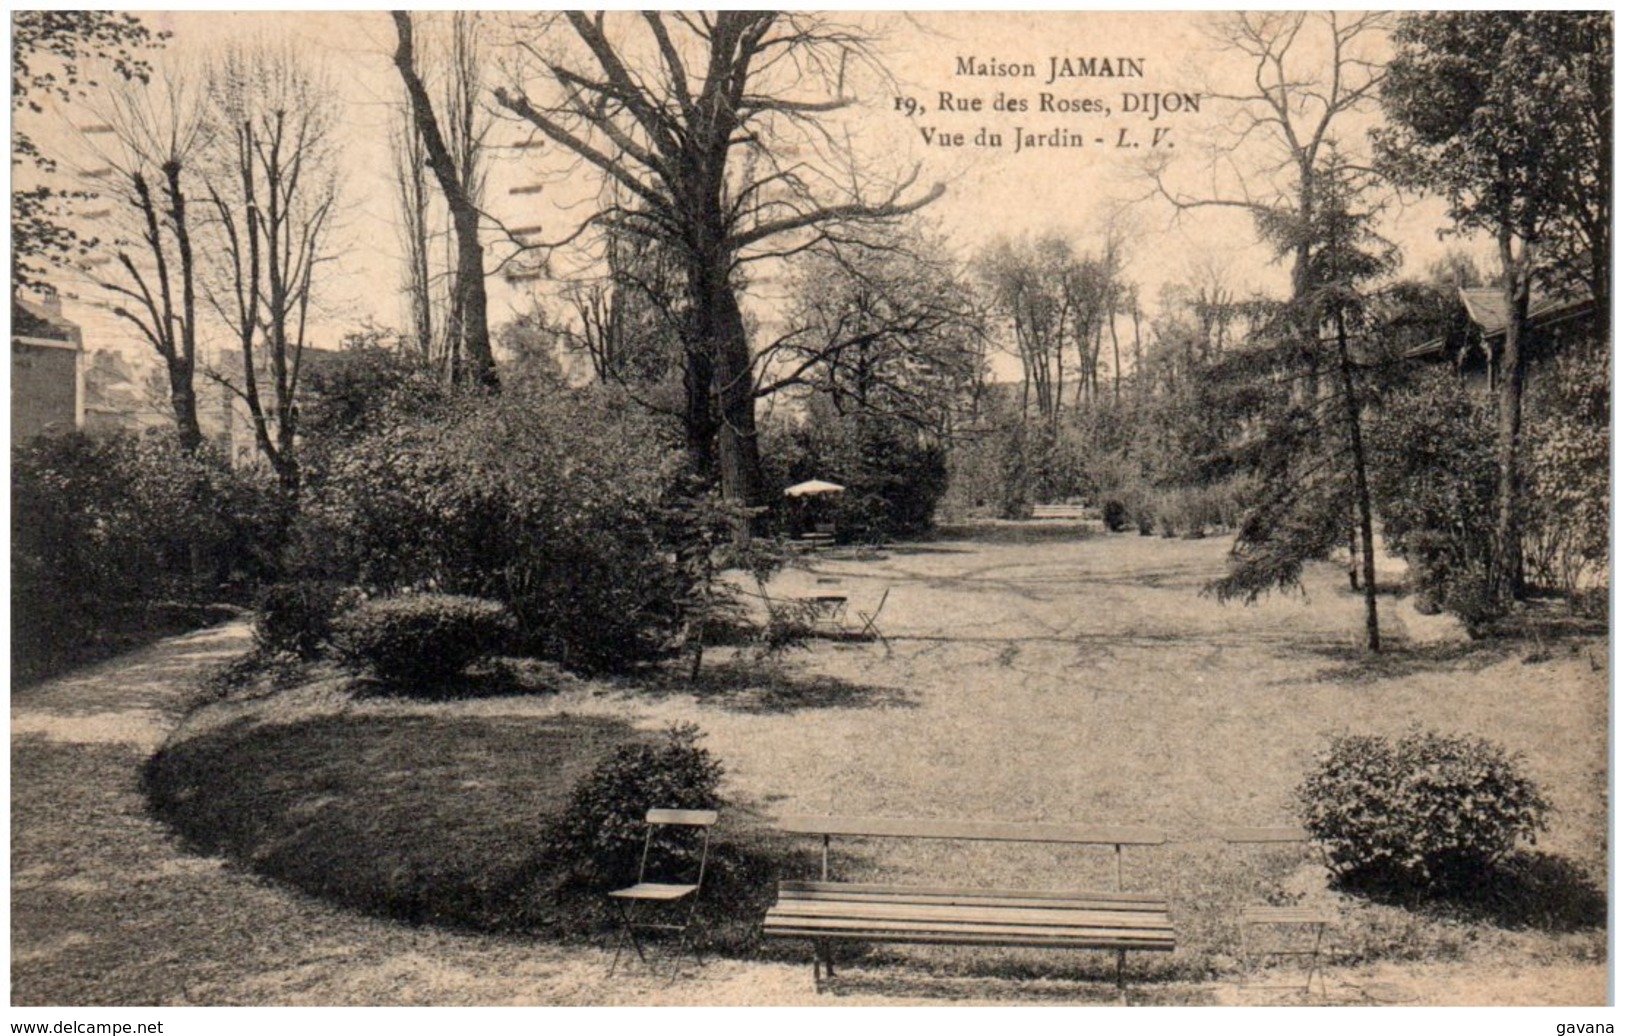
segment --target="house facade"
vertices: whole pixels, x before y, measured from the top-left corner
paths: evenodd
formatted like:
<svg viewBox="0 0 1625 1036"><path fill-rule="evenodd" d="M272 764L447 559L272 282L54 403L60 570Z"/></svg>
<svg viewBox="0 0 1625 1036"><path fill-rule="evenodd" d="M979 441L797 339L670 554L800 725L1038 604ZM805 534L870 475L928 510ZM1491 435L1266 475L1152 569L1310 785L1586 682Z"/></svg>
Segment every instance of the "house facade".
<svg viewBox="0 0 1625 1036"><path fill-rule="evenodd" d="M61 303L55 293L46 291L31 299L13 296L11 335L11 440L15 443L41 435L75 431L84 426L85 392L82 332L78 325L62 316Z"/></svg>

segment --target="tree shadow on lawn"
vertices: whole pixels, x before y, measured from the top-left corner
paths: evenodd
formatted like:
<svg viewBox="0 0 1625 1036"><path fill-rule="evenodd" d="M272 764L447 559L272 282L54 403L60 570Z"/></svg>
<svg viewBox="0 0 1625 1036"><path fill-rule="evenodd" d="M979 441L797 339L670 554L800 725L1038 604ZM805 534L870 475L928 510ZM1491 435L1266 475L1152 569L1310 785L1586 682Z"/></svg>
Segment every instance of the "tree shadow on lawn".
<svg viewBox="0 0 1625 1036"><path fill-rule="evenodd" d="M1533 930L1553 934L1600 930L1608 924L1608 898L1582 867L1560 856L1543 852L1519 851L1500 861L1494 868L1471 885L1428 896L1416 890L1377 880L1344 879L1339 885L1346 890L1385 905L1397 906L1439 919L1491 925L1509 930Z"/></svg>
<svg viewBox="0 0 1625 1036"><path fill-rule="evenodd" d="M560 858L549 837L577 782L619 744L652 736L618 720L578 716L461 718L338 714L279 725L242 720L169 745L148 760L142 779L151 810L196 853L225 856L244 868L336 905L405 923L476 932L528 933L575 939L602 938L614 928L604 889L582 879L578 866ZM769 830L752 810L726 805L714 842L701 911L706 948L752 952L779 874L817 873L812 847ZM251 927L252 917L230 920Z"/></svg>
<svg viewBox="0 0 1625 1036"><path fill-rule="evenodd" d="M943 542L920 541L889 544L885 547L885 552L890 555L903 557L931 555L964 555L976 553L974 549L968 546L958 546Z"/></svg>
<svg viewBox="0 0 1625 1036"><path fill-rule="evenodd" d="M948 947L903 948L882 945L837 943L830 948L836 964L835 979L826 981L822 991L834 999L877 996L905 1000L954 1002L967 1000L1018 1003L1117 1004L1116 956L1114 951L1036 950L1006 947L972 948ZM1172 984L1147 954L1130 953L1124 973L1129 1004L1153 1003L1163 1006L1213 1005L1212 991ZM790 940L801 952L798 962L811 962L810 943Z"/></svg>
<svg viewBox="0 0 1625 1036"><path fill-rule="evenodd" d="M1407 677L1418 673L1457 670L1475 673L1516 658L1532 665L1566 655L1589 655L1594 670L1604 668L1590 652L1596 638L1607 635L1607 625L1548 609L1536 609L1504 622L1499 635L1475 640L1434 643L1395 642L1390 632L1381 651L1374 654L1361 645L1340 641L1317 640L1297 645L1300 651L1333 661L1335 665L1316 674L1315 679L1340 682L1362 683Z"/></svg>
<svg viewBox="0 0 1625 1036"><path fill-rule="evenodd" d="M745 656L703 666L698 680L689 681L686 670L661 669L625 686L639 694L672 695L693 695L702 703L714 705L728 711L762 715L782 715L817 709L844 708L919 708L915 695L901 688L857 683L822 674L799 674L788 671L781 661Z"/></svg>
<svg viewBox="0 0 1625 1036"><path fill-rule="evenodd" d="M524 928L545 921L527 895L551 816L562 810L574 782L615 746L637 735L625 722L583 717L507 717L361 716L340 714L285 724L258 724L245 719L167 746L148 760L143 780L152 811L171 826L195 852L228 856L248 869L344 906L403 921L485 929Z"/></svg>
<svg viewBox="0 0 1625 1036"><path fill-rule="evenodd" d="M352 677L346 689L357 699L405 699L421 701L457 701L556 693L572 680L558 666L527 658L503 658L476 665L455 676L419 685L406 686L369 676Z"/></svg>
<svg viewBox="0 0 1625 1036"><path fill-rule="evenodd" d="M1386 640L1381 651L1373 654L1363 646L1340 641L1314 640L1294 643L1290 650L1334 663L1312 675L1315 681L1364 684L1403 678L1419 674L1448 671L1479 672L1504 662L1527 650L1527 645L1505 640L1488 640L1432 644L1396 643Z"/></svg>

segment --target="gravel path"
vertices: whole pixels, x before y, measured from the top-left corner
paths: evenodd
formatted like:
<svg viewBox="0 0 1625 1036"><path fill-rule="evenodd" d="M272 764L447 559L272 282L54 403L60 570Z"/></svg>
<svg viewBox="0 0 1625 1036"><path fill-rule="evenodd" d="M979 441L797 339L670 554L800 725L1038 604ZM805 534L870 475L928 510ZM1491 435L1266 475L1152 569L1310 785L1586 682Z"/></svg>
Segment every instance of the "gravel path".
<svg viewBox="0 0 1625 1036"><path fill-rule="evenodd" d="M16 1005L713 1005L1111 1003L1111 990L1092 984L988 978L937 978L883 966L850 972L834 992L815 997L807 967L717 959L671 983L631 968L611 977L608 955L596 948L415 928L348 913L263 880L227 861L192 854L147 813L140 785L141 767L196 700L199 676L249 647L248 627L241 622L176 638L12 695L12 1002ZM1606 968L1536 967L1484 976L1462 966L1427 965L1334 972L1331 999L1339 1003L1572 1004L1605 1002ZM1232 984L1133 989L1135 1002L1236 1005L1244 1000Z"/></svg>

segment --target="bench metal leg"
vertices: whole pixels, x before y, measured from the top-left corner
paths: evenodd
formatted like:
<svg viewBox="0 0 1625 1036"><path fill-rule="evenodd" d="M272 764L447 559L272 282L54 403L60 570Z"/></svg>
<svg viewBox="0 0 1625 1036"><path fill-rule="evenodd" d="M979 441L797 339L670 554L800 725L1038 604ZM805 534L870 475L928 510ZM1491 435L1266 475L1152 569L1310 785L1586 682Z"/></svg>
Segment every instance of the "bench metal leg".
<svg viewBox="0 0 1625 1036"><path fill-rule="evenodd" d="M823 980L828 979L833 979L835 975L832 952L828 940L817 939L813 941L814 959L813 958L815 992L821 992Z"/></svg>
<svg viewBox="0 0 1625 1036"><path fill-rule="evenodd" d="M1124 972L1126 957L1126 949L1117 949L1116 981L1118 998L1120 1005L1124 1006L1128 1005Z"/></svg>

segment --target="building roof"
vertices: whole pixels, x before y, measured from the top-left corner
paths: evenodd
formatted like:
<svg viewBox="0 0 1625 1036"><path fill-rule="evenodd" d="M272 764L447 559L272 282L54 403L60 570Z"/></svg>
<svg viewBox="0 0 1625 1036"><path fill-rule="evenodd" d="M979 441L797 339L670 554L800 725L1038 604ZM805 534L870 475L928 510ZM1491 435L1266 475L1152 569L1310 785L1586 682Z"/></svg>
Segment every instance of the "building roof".
<svg viewBox="0 0 1625 1036"><path fill-rule="evenodd" d="M1470 318L1487 338L1505 334L1507 315L1503 291L1499 288L1463 288L1458 292ZM1577 315L1590 308L1592 301L1588 294L1577 298L1557 297L1535 297L1530 300L1528 319L1531 326L1541 326Z"/></svg>
<svg viewBox="0 0 1625 1036"><path fill-rule="evenodd" d="M77 325L71 321L39 304L25 299L13 297L11 335L15 339L28 339L43 344L59 342L70 348L75 345Z"/></svg>
<svg viewBox="0 0 1625 1036"><path fill-rule="evenodd" d="M1472 324L1478 329L1481 339L1490 344L1506 335L1507 313L1503 291L1499 288L1461 288L1458 295ZM1531 297L1526 325L1531 328L1543 328L1577 317L1586 315L1593 309L1593 301L1589 293L1576 297ZM1405 351L1406 358L1425 358L1443 355L1448 344L1443 337L1430 340Z"/></svg>

